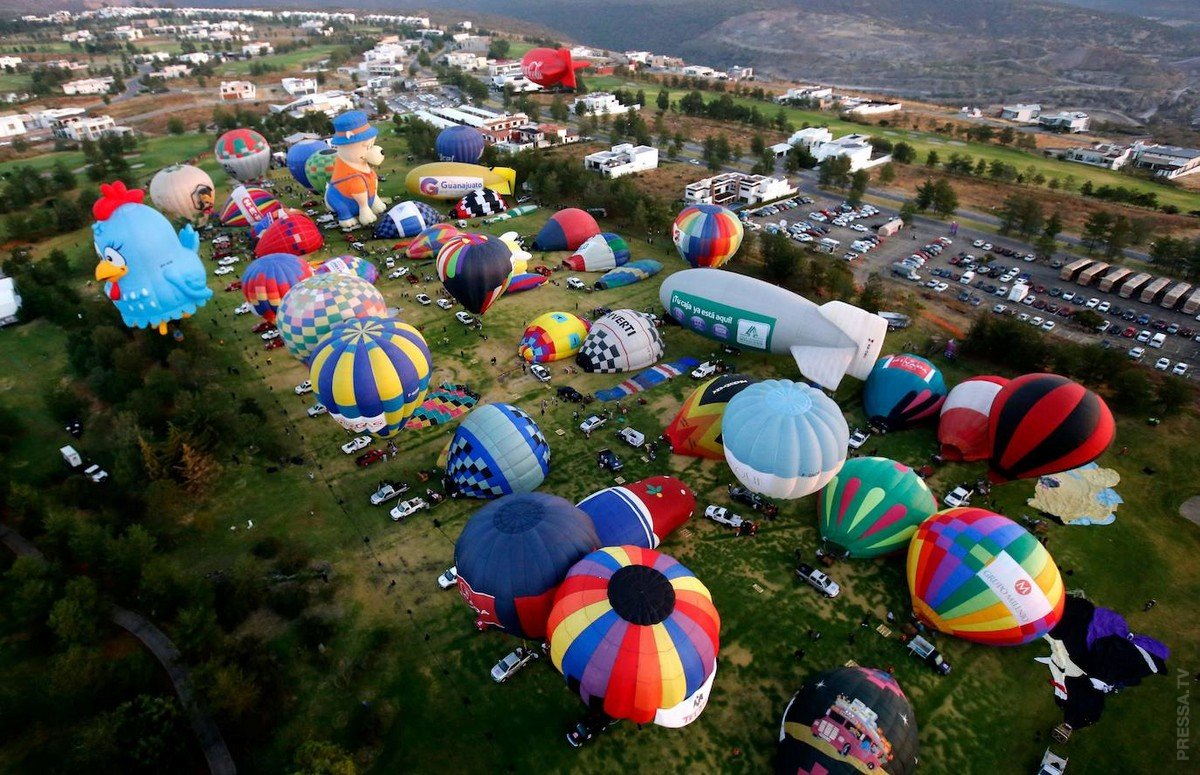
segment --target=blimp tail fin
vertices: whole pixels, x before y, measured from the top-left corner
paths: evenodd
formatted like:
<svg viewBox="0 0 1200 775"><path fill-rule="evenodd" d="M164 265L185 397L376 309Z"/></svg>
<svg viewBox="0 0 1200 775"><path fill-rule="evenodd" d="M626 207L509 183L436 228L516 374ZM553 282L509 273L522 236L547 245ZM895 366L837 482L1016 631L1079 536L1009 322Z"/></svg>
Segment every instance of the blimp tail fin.
<svg viewBox="0 0 1200 775"><path fill-rule="evenodd" d="M887 330L887 322L879 316L854 306L838 301L832 301L820 306L819 311L824 318L838 327L856 346L854 354L843 372L861 380L866 379L880 355Z"/></svg>
<svg viewBox="0 0 1200 775"><path fill-rule="evenodd" d="M846 373L857 352L854 346L793 345L789 349L803 376L807 379L828 390L836 390L842 378Z"/></svg>
<svg viewBox="0 0 1200 775"><path fill-rule="evenodd" d="M569 49L559 49L558 54L564 66L564 74L561 82L562 86L569 89L573 89L577 88L577 83L575 71L581 69L586 68L590 66L590 62L586 60L573 60Z"/></svg>

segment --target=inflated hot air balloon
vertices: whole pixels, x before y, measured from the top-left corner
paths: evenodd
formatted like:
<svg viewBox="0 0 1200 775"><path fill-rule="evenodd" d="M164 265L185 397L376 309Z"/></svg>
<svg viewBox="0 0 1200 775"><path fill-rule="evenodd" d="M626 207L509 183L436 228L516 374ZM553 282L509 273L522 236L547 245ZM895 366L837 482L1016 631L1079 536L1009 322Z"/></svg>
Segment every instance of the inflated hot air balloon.
<svg viewBox="0 0 1200 775"><path fill-rule="evenodd" d="M1024 528L1003 516L978 508L953 508L936 513L920 525L908 548L907 575L914 611L919 619L936 630L979 643L993 645L1021 645L1042 636L1057 624L1064 610L1064 586L1057 567L1044 546Z"/></svg>
<svg viewBox="0 0 1200 775"><path fill-rule="evenodd" d="M153 177L149 185L149 195L156 207L168 214L196 223L205 222L213 212L215 201L215 188L211 178L204 170L191 165L177 164L168 166L158 171Z"/></svg>
<svg viewBox="0 0 1200 775"><path fill-rule="evenodd" d="M656 260L648 259L634 260L620 267L610 270L594 283L595 290L605 290L630 285L652 277L662 270L662 264Z"/></svg>
<svg viewBox="0 0 1200 775"><path fill-rule="evenodd" d="M391 319L376 317L363 317L338 324L314 351L310 363L310 379L318 401L326 407L331 418L353 433L369 433L379 438L389 438L399 433L413 412L425 400L432 370L431 356L423 336L410 325Z"/></svg>
<svg viewBox="0 0 1200 775"><path fill-rule="evenodd" d="M687 398L679 411L663 433L675 454L721 460L725 459L724 447L722 441L722 420L728 401L758 380L741 374L725 374L709 380L696 388Z"/></svg>
<svg viewBox="0 0 1200 775"><path fill-rule="evenodd" d="M404 201L394 205L378 219L375 225L373 235L377 239L388 239L414 237L429 227L445 220L438 212L425 203L413 201Z"/></svg>
<svg viewBox="0 0 1200 775"><path fill-rule="evenodd" d="M315 268L314 274L320 274L339 273L355 275L373 284L379 279L379 270L372 262L359 256L351 255L342 255L324 261Z"/></svg>
<svg viewBox="0 0 1200 775"><path fill-rule="evenodd" d="M294 215L304 215L303 211L295 208L291 208L281 207L263 216L262 219L250 225L250 231L252 240L257 240L271 226L280 221L291 217Z"/></svg>
<svg viewBox="0 0 1200 775"><path fill-rule="evenodd" d="M373 317L388 317L387 306L380 292L371 284L359 277L347 274L322 274L308 278L293 286L283 298L276 315L276 324L289 353L308 364L311 354L337 324L358 318Z"/></svg>
<svg viewBox="0 0 1200 775"><path fill-rule="evenodd" d="M938 429L938 439L941 446L940 454L945 459L957 462L974 461L987 459L990 452L988 437L989 418L991 407L1001 388L1008 383L1008 379L995 376L979 376L967 379L950 390L940 410Z"/></svg>
<svg viewBox="0 0 1200 775"><path fill-rule="evenodd" d="M661 336L650 315L629 309L619 309L606 314L594 322L576 358L576 362L587 372L598 373L615 373L639 369L653 364L663 355L664 347Z"/></svg>
<svg viewBox="0 0 1200 775"><path fill-rule="evenodd" d="M781 724L774 771L779 775L796 775L800 773L839 775L874 772L890 775L910 775L918 770L918 729L915 710L894 678L884 670L855 666L837 668L812 675L788 703Z"/></svg>
<svg viewBox="0 0 1200 775"><path fill-rule="evenodd" d="M511 245L500 239L479 234L461 233L446 242L438 254L436 264L438 275L447 291L470 312L482 315L503 293L513 268L514 254Z"/></svg>
<svg viewBox="0 0 1200 775"><path fill-rule="evenodd" d="M534 319L525 330L518 347L518 354L526 361L532 363L546 363L574 356L580 348L590 329L590 322L569 312L549 312L541 315Z"/></svg>
<svg viewBox="0 0 1200 775"><path fill-rule="evenodd" d="M528 80L542 87L560 86L566 89L575 89L577 85L575 71L590 66L588 61L573 61L570 49L534 48L525 53L521 62L522 75Z"/></svg>
<svg viewBox="0 0 1200 775"><path fill-rule="evenodd" d="M220 223L224 226L231 227L253 226L272 214L282 209L280 202L269 192L261 187L240 186L235 187L221 209L219 216Z"/></svg>
<svg viewBox="0 0 1200 775"><path fill-rule="evenodd" d="M485 505L470 518L456 542L454 554L460 594L477 615L476 625L480 630L492 625L520 638L543 638L556 590L572 566L600 545L590 518L567 500L554 495L535 492L505 496Z"/></svg>
<svg viewBox="0 0 1200 775"><path fill-rule="evenodd" d="M307 175L306 164L309 158L315 153L324 149L331 148L325 140L308 140L297 143L289 148L286 155L286 161L289 172L298 183L309 190L316 190Z"/></svg>
<svg viewBox="0 0 1200 775"><path fill-rule="evenodd" d="M998 392L989 414L990 479L998 483L1015 479L1032 478L1073 469L1095 460L1109 447L1115 436L1115 423L1109 408L1098 395L1069 379L1055 374L1029 374L1012 380Z"/></svg>
<svg viewBox="0 0 1200 775"><path fill-rule="evenodd" d="M301 213L293 213L269 226L262 233L255 246L256 257L274 253L292 253L299 256L307 255L321 249L324 245L324 239L320 230L312 219Z"/></svg>
<svg viewBox="0 0 1200 775"><path fill-rule="evenodd" d="M271 157L271 149L266 139L258 132L245 128L238 128L226 132L218 138L214 150L216 160L228 175L243 183L262 178L269 168Z"/></svg>
<svg viewBox="0 0 1200 775"><path fill-rule="evenodd" d="M451 126L442 130L436 139L435 144L436 151L440 160L468 164L476 164L482 155L485 145L484 135L477 128L466 126Z"/></svg>
<svg viewBox="0 0 1200 775"><path fill-rule="evenodd" d="M587 239L574 253L563 262L568 268L577 271L604 272L626 264L630 258L630 250L626 241L618 235L610 232L603 232Z"/></svg>
<svg viewBox="0 0 1200 775"><path fill-rule="evenodd" d="M450 212L452 218L467 219L476 218L504 212L507 208L507 204L501 195L489 189L478 189L469 193L457 202Z"/></svg>
<svg viewBox="0 0 1200 775"><path fill-rule="evenodd" d="M719 205L698 204L685 207L674 221L672 232L673 240L682 258L693 267L717 268L723 265L736 253L743 239L743 227L741 221L729 209Z"/></svg>
<svg viewBox="0 0 1200 775"><path fill-rule="evenodd" d="M494 498L515 493L529 493L540 485L550 470L550 447L537 423L524 411L510 404L499 403L482 405L473 410L459 426L452 440L446 466L446 474L454 483L459 494L477 498Z"/></svg>
<svg viewBox="0 0 1200 775"><path fill-rule="evenodd" d="M271 324L275 323L277 311L285 295L295 285L311 276L313 271L309 264L298 256L288 253L279 253L266 255L256 259L248 264L241 277L242 291L246 301L250 303L255 313Z"/></svg>
<svg viewBox="0 0 1200 775"><path fill-rule="evenodd" d="M861 457L849 460L818 495L818 511L819 527L826 553L836 556L870 558L904 549L920 524L937 510L937 502L924 480L909 467L890 459L878 457Z"/></svg>
<svg viewBox="0 0 1200 775"><path fill-rule="evenodd" d="M444 245L460 233L453 225L445 223L438 223L423 230L407 248L406 254L409 258L417 260L435 259Z"/></svg>
<svg viewBox="0 0 1200 775"><path fill-rule="evenodd" d="M337 150L330 147L317 150L307 157L304 167L304 174L314 192L323 193L332 177L333 166L337 158Z"/></svg>
<svg viewBox="0 0 1200 775"><path fill-rule="evenodd" d="M877 362L867 378L863 394L864 408L870 421L891 431L904 430L922 421L936 417L947 393L945 381L939 369L926 359L910 354L884 356Z"/></svg>
<svg viewBox="0 0 1200 775"><path fill-rule="evenodd" d="M695 511L696 499L690 487L677 478L669 476L655 476L632 483L604 489L592 494L579 503L578 507L591 517L602 547L628 545L652 549L689 519Z"/></svg>
<svg viewBox="0 0 1200 775"><path fill-rule="evenodd" d="M547 282L548 278L542 274L528 273L517 274L512 276L505 291L506 295L527 291L539 287Z"/></svg>
<svg viewBox="0 0 1200 775"><path fill-rule="evenodd" d="M767 380L749 386L730 399L723 414L721 431L726 461L739 481L749 489L769 497L791 499L803 497L824 487L842 467L847 457L849 430L841 410L834 401L818 389L788 380Z"/></svg>
<svg viewBox="0 0 1200 775"><path fill-rule="evenodd" d="M558 211L546 222L536 236L532 244L534 249L544 251L576 250L588 239L600 233L600 229L593 216L583 210L576 208L567 208Z"/></svg>
<svg viewBox="0 0 1200 775"><path fill-rule="evenodd" d="M574 564L558 589L547 624L551 660L588 707L614 718L681 728L695 720L707 704L715 674L721 621L708 590L692 572L668 555L634 546L603 547Z"/></svg>

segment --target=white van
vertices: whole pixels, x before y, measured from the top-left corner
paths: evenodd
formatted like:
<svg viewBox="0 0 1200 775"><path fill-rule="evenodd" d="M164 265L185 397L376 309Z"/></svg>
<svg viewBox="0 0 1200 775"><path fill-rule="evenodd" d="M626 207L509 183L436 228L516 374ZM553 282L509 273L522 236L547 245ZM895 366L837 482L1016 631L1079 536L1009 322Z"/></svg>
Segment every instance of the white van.
<svg viewBox="0 0 1200 775"><path fill-rule="evenodd" d="M970 284L975 278L975 272L972 270L966 270L962 275L959 280L960 283L966 285Z"/></svg>
<svg viewBox="0 0 1200 775"><path fill-rule="evenodd" d="M1148 343L1150 347L1157 348L1162 348L1162 347L1166 340L1166 334L1161 332L1155 334Z"/></svg>

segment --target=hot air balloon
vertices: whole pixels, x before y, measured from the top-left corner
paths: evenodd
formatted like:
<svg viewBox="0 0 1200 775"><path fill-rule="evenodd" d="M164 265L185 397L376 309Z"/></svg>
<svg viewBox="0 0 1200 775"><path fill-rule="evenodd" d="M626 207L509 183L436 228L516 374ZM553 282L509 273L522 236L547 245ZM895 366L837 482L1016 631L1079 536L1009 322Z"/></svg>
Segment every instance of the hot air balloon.
<svg viewBox="0 0 1200 775"><path fill-rule="evenodd" d="M890 775L910 775L918 770L918 731L915 710L896 681L887 671L857 666L836 668L812 675L792 698L784 712L774 770L780 775L796 775L800 773L823 773L846 775L876 771Z"/></svg>
<svg viewBox="0 0 1200 775"><path fill-rule="evenodd" d="M867 378L863 395L864 407L871 422L892 431L904 430L924 420L936 417L947 393L945 381L939 369L926 359L910 354L884 356L878 361Z"/></svg>
<svg viewBox="0 0 1200 775"><path fill-rule="evenodd" d="M997 483L1024 478L1034 478L1077 468L1096 459L1109 447L1115 436L1115 425L1111 412L1103 400L1093 392L1067 378L1052 374L1029 374L1012 380L999 391L992 405L989 418L990 478Z"/></svg>
<svg viewBox="0 0 1200 775"><path fill-rule="evenodd" d="M214 148L215 158L228 175L243 183L264 177L270 165L271 151L267 140L259 133L250 129L238 128L226 132L219 137Z"/></svg>
<svg viewBox="0 0 1200 775"><path fill-rule="evenodd" d="M693 267L717 268L723 265L736 253L743 239L743 227L741 222L729 209L719 205L698 204L685 207L674 221L672 232L673 240L682 258Z"/></svg>
<svg viewBox="0 0 1200 775"><path fill-rule="evenodd" d="M791 499L803 497L824 487L841 468L847 457L849 431L845 418L836 403L820 390L787 380L768 380L748 386L729 401L724 412L721 432L726 460L738 480L749 489L769 497Z"/></svg>
<svg viewBox="0 0 1200 775"><path fill-rule="evenodd" d="M347 430L356 433L370 433L379 438L388 438L398 434L411 414L425 400L432 370L431 357L424 338L410 325L391 319L376 317L363 317L338 324L314 351L310 363L310 379L318 401L326 407L330 416Z"/></svg>
<svg viewBox="0 0 1200 775"><path fill-rule="evenodd" d="M324 247L324 238L316 224L307 215L296 213L277 221L264 230L255 246L255 254L260 257L272 253L292 253L299 256L307 255Z"/></svg>
<svg viewBox="0 0 1200 775"><path fill-rule="evenodd" d="M504 212L508 206L501 195L489 189L478 189L469 193L456 203L450 214L453 218L468 219L486 216Z"/></svg>
<svg viewBox="0 0 1200 775"><path fill-rule="evenodd" d="M331 147L325 140L306 140L290 146L286 155L287 168L294 179L304 187L310 190L316 190L307 176L306 164L308 160L315 152Z"/></svg>
<svg viewBox="0 0 1200 775"><path fill-rule="evenodd" d="M438 212L425 203L413 201L404 201L394 205L377 220L372 236L377 239L389 239L416 236L429 227L444 220Z"/></svg>
<svg viewBox="0 0 1200 775"><path fill-rule="evenodd" d="M450 239L461 234L452 224L440 223L427 228L420 233L407 248L406 254L409 258L417 260L428 259L435 259L440 251Z"/></svg>
<svg viewBox="0 0 1200 775"><path fill-rule="evenodd" d="M459 494L477 498L494 498L515 493L529 493L540 485L549 471L550 447L538 425L526 412L510 404L499 403L479 406L460 424L453 437L446 466L446 474L454 483Z"/></svg>
<svg viewBox="0 0 1200 775"><path fill-rule="evenodd" d="M728 401L758 380L741 374L725 374L704 382L690 394L679 411L663 433L675 454L721 460L725 460L724 447L722 441L722 420Z"/></svg>
<svg viewBox="0 0 1200 775"><path fill-rule="evenodd" d="M669 476L654 476L629 484L603 489L585 498L577 506L592 518L601 546L617 546L628 545L652 549L689 519L695 511L696 499L690 487L677 478Z"/></svg>
<svg viewBox="0 0 1200 775"><path fill-rule="evenodd" d="M526 361L532 363L546 363L573 356L577 353L590 329L590 322L569 312L549 312L541 315L534 319L525 330L518 347L518 354Z"/></svg>
<svg viewBox="0 0 1200 775"><path fill-rule="evenodd" d="M549 279L545 276L540 274L528 273L517 274L512 276L505 291L506 295L527 291L541 286Z"/></svg>
<svg viewBox="0 0 1200 775"><path fill-rule="evenodd" d="M323 193L332 176L333 167L337 157L336 149L329 147L314 151L306 160L304 167L304 174L314 192Z"/></svg>
<svg viewBox="0 0 1200 775"><path fill-rule="evenodd" d="M546 222L536 236L532 244L534 249L544 251L576 250L589 238L600 233L600 229L594 218L588 213L577 208L567 208L558 211Z"/></svg>
<svg viewBox="0 0 1200 775"><path fill-rule="evenodd" d="M263 216L262 219L250 225L251 240L258 240L268 228L278 222L296 215L304 215L303 211L295 208L291 208L281 207Z"/></svg>
<svg viewBox="0 0 1200 775"><path fill-rule="evenodd" d="M505 496L485 505L472 516L457 539L454 552L460 594L477 615L476 625L480 630L492 625L520 638L543 638L555 593L571 567L599 545L591 520L585 513L561 497L537 492Z"/></svg>
<svg viewBox="0 0 1200 775"><path fill-rule="evenodd" d="M289 253L266 254L248 264L241 278L243 296L256 313L269 323L274 324L277 311L284 297L293 286L311 276L313 271L309 264L299 257Z"/></svg>
<svg viewBox="0 0 1200 775"><path fill-rule="evenodd" d="M993 645L1021 645L1042 636L1057 624L1063 613L1064 589L1058 568L1045 548L1033 535L1008 518L979 508L953 508L936 513L920 525L908 548L907 575L914 611L920 620L939 631L979 643Z"/></svg>
<svg viewBox="0 0 1200 775"><path fill-rule="evenodd" d="M477 129L473 127L459 125L447 127L440 132L435 142L436 151L440 160L468 164L477 164L484 150L485 142L483 134Z"/></svg>
<svg viewBox="0 0 1200 775"><path fill-rule="evenodd" d="M617 234L605 232L589 238L569 257L563 262L568 268L577 271L604 272L626 264L630 258L630 251L627 242Z"/></svg>
<svg viewBox="0 0 1200 775"><path fill-rule="evenodd" d="M194 222L204 222L212 213L214 208L215 188L210 176L200 168L184 164L169 165L158 171L151 180L149 187L150 198L157 207L168 214Z"/></svg>
<svg viewBox="0 0 1200 775"><path fill-rule="evenodd" d="M652 277L662 270L662 264L656 260L648 259L635 260L611 270L606 273L593 284L596 290L605 290L630 285Z"/></svg>
<svg viewBox="0 0 1200 775"><path fill-rule="evenodd" d="M925 482L911 468L890 459L878 457L860 457L848 461L818 495L819 527L826 553L836 556L863 558L875 557L905 548L919 525L937 510L937 502Z"/></svg>
<svg viewBox="0 0 1200 775"><path fill-rule="evenodd" d="M357 276L373 284L379 279L379 270L372 262L359 256L351 255L342 255L327 260L315 267L314 274L344 273Z"/></svg>
<svg viewBox="0 0 1200 775"><path fill-rule="evenodd" d="M708 590L693 573L668 555L635 546L604 547L584 557L570 569L558 590L547 623L551 660L588 707L614 718L631 720L639 725L650 722L669 727L682 727L694 721L704 709L710 694L719 646L720 618Z"/></svg>
<svg viewBox="0 0 1200 775"><path fill-rule="evenodd" d="M447 291L469 311L478 314L483 314L503 293L513 268L514 254L510 245L500 239L479 234L463 233L449 240L439 251L436 264L438 275Z"/></svg>
<svg viewBox="0 0 1200 775"><path fill-rule="evenodd" d="M661 336L649 315L629 309L613 310L595 321L576 358L576 362L587 372L600 373L615 373L639 369L653 364L663 355L664 347Z"/></svg>
<svg viewBox="0 0 1200 775"><path fill-rule="evenodd" d="M260 222L270 215L282 209L280 202L268 191L259 187L239 186L235 187L221 209L219 219L222 225L230 227L252 226Z"/></svg>
<svg viewBox="0 0 1200 775"><path fill-rule="evenodd" d="M561 86L567 89L575 89L577 85L575 71L590 66L588 61L573 61L570 50L566 49L534 48L525 53L521 62L522 75L528 80L542 87Z"/></svg>
<svg viewBox="0 0 1200 775"><path fill-rule="evenodd" d="M284 297L277 311L276 323L286 347L296 357L306 364L315 349L338 323L365 317L388 317L387 306L380 292L371 284L357 276L346 274L322 274L308 278L293 286Z"/></svg>
<svg viewBox="0 0 1200 775"><path fill-rule="evenodd" d="M951 389L941 408L938 429L938 439L941 446L940 454L945 459L957 462L984 460L989 456L988 430L991 407L1001 388L1008 383L1008 379L995 376L978 376L965 380Z"/></svg>

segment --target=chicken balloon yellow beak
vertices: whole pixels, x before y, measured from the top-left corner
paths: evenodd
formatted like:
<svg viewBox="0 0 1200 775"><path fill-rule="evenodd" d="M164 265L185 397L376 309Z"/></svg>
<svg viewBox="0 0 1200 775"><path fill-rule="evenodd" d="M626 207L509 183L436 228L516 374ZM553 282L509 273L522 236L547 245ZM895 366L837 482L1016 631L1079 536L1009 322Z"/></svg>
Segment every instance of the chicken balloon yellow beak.
<svg viewBox="0 0 1200 775"><path fill-rule="evenodd" d="M128 271L127 267L122 266L118 266L107 260L102 260L98 264L95 270L95 277L97 281L116 281L125 275Z"/></svg>

